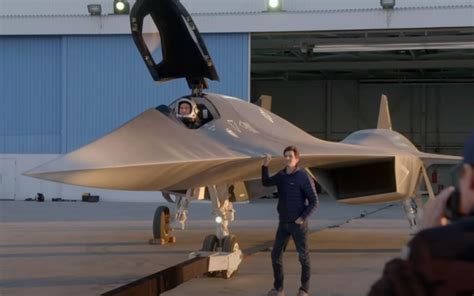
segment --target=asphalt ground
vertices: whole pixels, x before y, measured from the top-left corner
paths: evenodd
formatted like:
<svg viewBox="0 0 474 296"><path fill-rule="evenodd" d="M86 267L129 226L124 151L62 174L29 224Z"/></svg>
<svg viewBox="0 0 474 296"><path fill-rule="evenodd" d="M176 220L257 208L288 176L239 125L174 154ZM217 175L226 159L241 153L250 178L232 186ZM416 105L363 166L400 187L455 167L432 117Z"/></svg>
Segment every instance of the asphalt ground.
<svg viewBox="0 0 474 296"><path fill-rule="evenodd" d="M96 203L1 201L0 206L0 295L98 295L186 260L191 252L200 249L204 236L215 232L210 203L191 203L186 230L174 231L178 241L172 245L149 245L148 240L152 235L152 218L156 207L163 204L103 202ZM400 250L410 238L410 231L402 207L396 203L392 205L361 205L353 206L340 204L322 195L320 206L310 221L310 252L312 267L311 288L310 295L366 295L371 285L381 274L385 262L400 254ZM273 280L269 248L265 248L273 241L277 223L276 200L260 200L251 203L235 205L237 220L230 225L231 232L237 236L241 248L248 254L240 266L238 273L230 279L201 277L185 283L162 295L265 295L272 285ZM300 268L297 253L291 240L284 257L286 295L296 295L299 286Z"/></svg>

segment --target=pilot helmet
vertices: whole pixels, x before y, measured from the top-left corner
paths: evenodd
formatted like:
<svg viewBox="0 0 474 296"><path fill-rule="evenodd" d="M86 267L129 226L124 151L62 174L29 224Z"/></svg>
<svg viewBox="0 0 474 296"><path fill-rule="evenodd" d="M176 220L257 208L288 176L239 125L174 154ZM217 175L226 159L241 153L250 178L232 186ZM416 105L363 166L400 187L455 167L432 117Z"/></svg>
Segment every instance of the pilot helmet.
<svg viewBox="0 0 474 296"><path fill-rule="evenodd" d="M197 106L195 102L189 99L185 98L183 98L178 101L175 108L175 112L176 116L186 123L191 122L195 122L197 118L199 111ZM186 103L190 105L191 107L190 113L186 114L180 114L179 111L180 106L182 103Z"/></svg>

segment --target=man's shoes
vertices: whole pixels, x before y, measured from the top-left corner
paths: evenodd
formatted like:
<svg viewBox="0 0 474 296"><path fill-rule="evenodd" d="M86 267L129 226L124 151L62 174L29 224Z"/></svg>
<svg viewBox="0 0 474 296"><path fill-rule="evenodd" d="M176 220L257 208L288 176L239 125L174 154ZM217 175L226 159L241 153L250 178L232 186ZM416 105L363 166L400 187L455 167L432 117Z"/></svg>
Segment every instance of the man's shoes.
<svg viewBox="0 0 474 296"><path fill-rule="evenodd" d="M308 293L305 291L301 289L300 288L297 294L297 296L308 296Z"/></svg>
<svg viewBox="0 0 474 296"><path fill-rule="evenodd" d="M267 296L285 296L285 294L283 290L280 291L275 289L276 288L271 289L267 294Z"/></svg>

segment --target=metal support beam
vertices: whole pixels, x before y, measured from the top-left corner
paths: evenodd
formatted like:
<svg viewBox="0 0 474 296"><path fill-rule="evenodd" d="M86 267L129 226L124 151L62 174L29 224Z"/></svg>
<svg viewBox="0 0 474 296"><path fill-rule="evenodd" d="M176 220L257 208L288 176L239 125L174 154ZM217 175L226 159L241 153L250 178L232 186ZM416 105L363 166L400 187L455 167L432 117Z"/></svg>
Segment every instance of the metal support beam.
<svg viewBox="0 0 474 296"><path fill-rule="evenodd" d="M252 72L255 73L269 71L309 71L332 70L351 71L355 69L365 69L369 70L382 69L436 69L441 68L445 69L450 68L474 68L474 59L464 60L435 60L423 61L425 60L413 61L410 60L406 61L363 61L341 62L324 62L302 63L254 63L252 66Z"/></svg>
<svg viewBox="0 0 474 296"><path fill-rule="evenodd" d="M420 130L421 134L421 150L424 151L426 150L427 136L427 111L426 84L422 84L421 87L422 94L421 103L421 128Z"/></svg>
<svg viewBox="0 0 474 296"><path fill-rule="evenodd" d="M331 140L331 133L332 125L331 127L332 115L332 105L331 101L332 93L332 85L331 81L327 81L325 84L326 92L325 100L326 112L326 117L325 115L326 121L326 140Z"/></svg>
<svg viewBox="0 0 474 296"><path fill-rule="evenodd" d="M456 35L452 36L448 35L440 36L408 36L393 38L395 37L383 37L355 38L340 36L337 38L321 38L298 36L291 38L255 39L252 42L252 50L263 50L278 49L282 50L295 49L301 49L303 44L325 46L372 46L376 45L393 46L393 47L398 46L402 48L409 46L422 45L430 46L436 48L453 48L472 47L474 46L474 42L471 35Z"/></svg>

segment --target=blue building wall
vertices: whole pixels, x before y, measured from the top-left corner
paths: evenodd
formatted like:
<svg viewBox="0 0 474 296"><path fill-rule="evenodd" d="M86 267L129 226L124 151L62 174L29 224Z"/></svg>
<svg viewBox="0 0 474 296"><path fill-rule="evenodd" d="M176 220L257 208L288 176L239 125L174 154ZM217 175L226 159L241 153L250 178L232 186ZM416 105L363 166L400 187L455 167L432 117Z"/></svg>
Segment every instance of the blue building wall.
<svg viewBox="0 0 474 296"><path fill-rule="evenodd" d="M78 148L104 135L147 109L162 104L166 104L179 97L190 93L184 79L157 84L151 78L130 36L126 35L88 36L0 36L0 153L64 153ZM220 77L220 82L210 82L208 91L220 93L247 99L249 88L249 40L247 32L237 34L207 34L203 36Z"/></svg>

